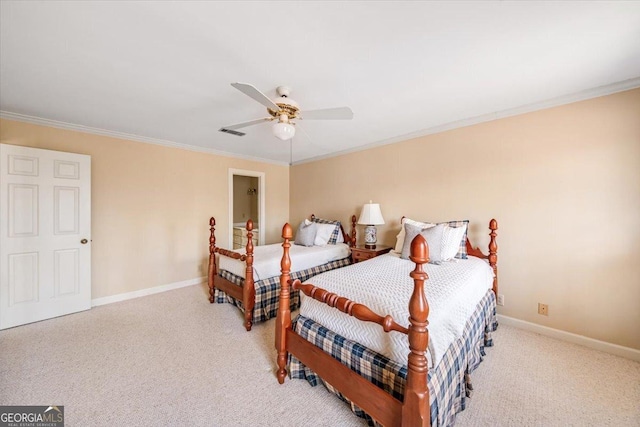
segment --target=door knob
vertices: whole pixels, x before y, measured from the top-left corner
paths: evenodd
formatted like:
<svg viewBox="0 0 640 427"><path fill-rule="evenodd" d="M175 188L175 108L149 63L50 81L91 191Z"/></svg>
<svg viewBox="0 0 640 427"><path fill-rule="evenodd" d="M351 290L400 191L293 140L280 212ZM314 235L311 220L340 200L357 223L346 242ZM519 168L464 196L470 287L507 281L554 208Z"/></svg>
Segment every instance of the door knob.
<svg viewBox="0 0 640 427"><path fill-rule="evenodd" d="M79 242L82 244L87 244L88 242L88 240L87 239L83 239Z"/></svg>

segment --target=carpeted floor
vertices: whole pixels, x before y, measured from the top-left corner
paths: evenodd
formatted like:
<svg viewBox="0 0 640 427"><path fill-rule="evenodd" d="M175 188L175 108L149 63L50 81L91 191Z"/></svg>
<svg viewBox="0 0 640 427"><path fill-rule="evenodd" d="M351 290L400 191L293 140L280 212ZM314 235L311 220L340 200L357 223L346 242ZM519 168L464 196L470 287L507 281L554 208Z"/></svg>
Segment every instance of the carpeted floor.
<svg viewBox="0 0 640 427"><path fill-rule="evenodd" d="M256 325L251 333L244 332L239 311L230 305L210 305L205 298L205 286L191 286L165 293L95 308L89 311L53 319L0 332L0 405L65 405L66 426L146 426L155 425L207 426L363 426L363 422L352 414L346 405L320 387L310 387L305 381L293 380L279 386L274 375L274 321ZM640 363L501 325L494 337L496 346L489 349L485 360L472 376L475 392L457 421L459 426L585 426L640 426Z"/></svg>

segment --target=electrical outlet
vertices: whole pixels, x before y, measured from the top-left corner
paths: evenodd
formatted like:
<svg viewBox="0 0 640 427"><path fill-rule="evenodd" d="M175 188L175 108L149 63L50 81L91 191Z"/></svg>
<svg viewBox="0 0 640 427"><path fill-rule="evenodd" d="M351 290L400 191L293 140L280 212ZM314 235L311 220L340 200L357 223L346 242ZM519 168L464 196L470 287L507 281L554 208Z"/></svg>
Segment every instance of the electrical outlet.
<svg viewBox="0 0 640 427"><path fill-rule="evenodd" d="M546 304L539 303L538 306L538 314L548 316L548 305Z"/></svg>
<svg viewBox="0 0 640 427"><path fill-rule="evenodd" d="M498 294L497 299L497 305L502 306L504 306L504 295L502 294Z"/></svg>

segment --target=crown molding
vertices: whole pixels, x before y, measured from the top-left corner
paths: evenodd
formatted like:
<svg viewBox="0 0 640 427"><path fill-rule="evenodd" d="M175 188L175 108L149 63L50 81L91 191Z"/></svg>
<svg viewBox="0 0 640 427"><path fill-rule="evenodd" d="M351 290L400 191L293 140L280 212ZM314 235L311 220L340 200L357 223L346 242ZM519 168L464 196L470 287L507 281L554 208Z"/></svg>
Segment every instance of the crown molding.
<svg viewBox="0 0 640 427"><path fill-rule="evenodd" d="M433 134L495 120L537 111L563 105L634 89L640 87L640 76L630 79L546 100L496 112L485 114L440 125L367 144L357 147L293 162L292 166L313 162L395 143Z"/></svg>
<svg viewBox="0 0 640 427"><path fill-rule="evenodd" d="M559 106L629 90L640 87L640 76L630 79L546 100L492 113L485 114L440 125L348 149L296 161L292 163L244 155L181 143L120 132L80 125L0 110L0 118L98 135L146 143L233 158L253 161L283 166L293 166L313 162L395 143L459 128Z"/></svg>
<svg viewBox="0 0 640 427"><path fill-rule="evenodd" d="M234 153L170 141L121 132L91 127L49 119L43 118L0 110L0 118L10 120L63 129L127 140L151 144L197 152L221 156L284 166L289 166L289 162L278 161L251 156L242 155Z"/></svg>

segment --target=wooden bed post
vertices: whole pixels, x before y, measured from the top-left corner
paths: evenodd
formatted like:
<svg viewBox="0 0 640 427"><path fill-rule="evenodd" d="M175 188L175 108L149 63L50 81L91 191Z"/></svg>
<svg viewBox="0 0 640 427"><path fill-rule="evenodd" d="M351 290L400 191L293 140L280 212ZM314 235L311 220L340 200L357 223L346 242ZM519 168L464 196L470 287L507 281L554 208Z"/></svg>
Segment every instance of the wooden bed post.
<svg viewBox="0 0 640 427"><path fill-rule="evenodd" d="M498 247L496 242L496 238L497 234L496 231L498 228L497 220L493 218L490 222L489 227L491 230L490 234L489 253L488 259L489 263L493 270L495 275L493 282L493 291L497 299L498 293L498 286L497 253Z"/></svg>
<svg viewBox="0 0 640 427"><path fill-rule="evenodd" d="M357 219L356 215L352 215L351 220L351 239L350 246L355 248L356 244L356 240L357 236L356 225Z"/></svg>
<svg viewBox="0 0 640 427"><path fill-rule="evenodd" d="M211 217L209 222L210 228L209 251L210 251L208 271L209 302L214 304L214 293L215 289L214 284L214 279L217 273L217 268L215 260L215 228L216 222L214 217Z"/></svg>
<svg viewBox="0 0 640 427"><path fill-rule="evenodd" d="M411 243L410 259L416 264L415 269L410 274L414 281L414 289L409 302L409 320L410 324L408 336L410 351L408 358L408 371L402 410L402 426L410 427L417 426L430 426L430 407L428 383L428 364L426 354L429 336L428 327L429 306L424 291L424 283L428 276L423 269L423 264L427 263L429 258L429 252L426 240L419 234Z"/></svg>
<svg viewBox="0 0 640 427"><path fill-rule="evenodd" d="M278 312L277 312L275 345L277 350L277 362L278 366L277 377L280 384L284 383L286 375L287 354L286 331L291 328L290 295L290 287L289 283L290 277L291 262L289 252L290 245L290 240L293 236L292 228L288 222L283 227L282 236L284 240L282 245L283 249L283 255L281 261L280 292Z"/></svg>
<svg viewBox="0 0 640 427"><path fill-rule="evenodd" d="M245 310L244 314L245 322L245 327L248 332L252 329L253 312L255 305L255 287L253 279L253 252L254 248L252 240L253 235L252 231L254 226L253 222L250 218L246 224L247 235L246 256L246 263L245 282L243 288L243 303Z"/></svg>

